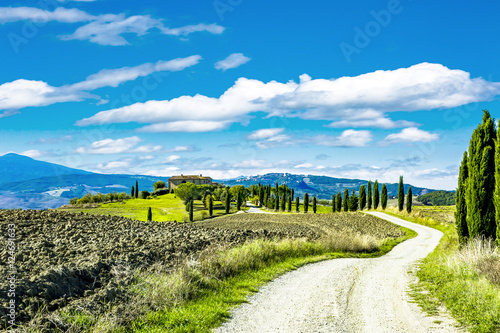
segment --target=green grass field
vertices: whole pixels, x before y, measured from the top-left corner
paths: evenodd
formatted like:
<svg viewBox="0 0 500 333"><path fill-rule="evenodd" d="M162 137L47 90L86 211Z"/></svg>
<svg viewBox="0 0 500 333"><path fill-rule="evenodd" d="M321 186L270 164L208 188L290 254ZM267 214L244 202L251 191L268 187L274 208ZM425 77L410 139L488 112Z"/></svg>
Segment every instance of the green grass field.
<svg viewBox="0 0 500 333"><path fill-rule="evenodd" d="M174 194L168 194L150 199L131 199L121 202L107 203L99 204L99 207L93 208L78 207L70 208L64 208L58 209L64 211L83 212L92 214L121 216L142 221L147 221L147 216L148 208L151 207L154 221L164 222L165 221L172 221L183 222L188 220L189 216L182 201ZM209 217L209 213L200 200L194 200L194 220L198 221L203 219ZM220 216L225 214L225 209L220 201L214 201L214 216ZM233 204L230 213L237 212Z"/></svg>

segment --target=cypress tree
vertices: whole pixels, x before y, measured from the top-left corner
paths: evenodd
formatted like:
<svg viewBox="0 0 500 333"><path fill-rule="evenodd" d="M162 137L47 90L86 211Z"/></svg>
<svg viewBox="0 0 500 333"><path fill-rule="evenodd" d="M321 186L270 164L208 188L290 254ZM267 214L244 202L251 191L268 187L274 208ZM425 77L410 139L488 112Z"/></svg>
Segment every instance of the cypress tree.
<svg viewBox="0 0 500 333"><path fill-rule="evenodd" d="M385 184L383 184L381 192L381 206L383 210L385 210L387 206L387 202L388 198L387 188Z"/></svg>
<svg viewBox="0 0 500 333"><path fill-rule="evenodd" d="M278 210L279 212L280 206L280 199L279 195L276 195L275 206L275 210Z"/></svg>
<svg viewBox="0 0 500 333"><path fill-rule="evenodd" d="M343 199L343 208L344 212L346 212L350 209L348 207L349 201L349 193L348 189L345 189Z"/></svg>
<svg viewBox="0 0 500 333"><path fill-rule="evenodd" d="M231 196L229 190L226 190L225 205L225 213L228 214L230 210L231 204Z"/></svg>
<svg viewBox="0 0 500 333"><path fill-rule="evenodd" d="M467 152L464 152L463 158L459 173L458 185L456 193L456 209L455 213L456 227L460 245L461 244L464 244L469 237L469 233L467 225L467 212L466 199L468 171L468 159ZM497 207L497 209L497 215L499 212ZM495 179L498 181L499 177ZM498 240L498 234L497 236L497 242Z"/></svg>
<svg viewBox="0 0 500 333"><path fill-rule="evenodd" d="M349 200L349 211L357 211L358 207L358 197L356 194L354 188L352 191L352 195L350 196L348 202Z"/></svg>
<svg viewBox="0 0 500 333"><path fill-rule="evenodd" d="M371 181L368 182L367 193L367 208L369 211L372 207L372 185Z"/></svg>
<svg viewBox="0 0 500 333"><path fill-rule="evenodd" d="M379 193L379 184L377 179L374 184L373 191L373 205L374 209L377 209L379 204L379 198L380 200Z"/></svg>
<svg viewBox="0 0 500 333"><path fill-rule="evenodd" d="M287 197L286 194L287 191L284 191L282 198L281 205L281 210L284 211L286 210Z"/></svg>
<svg viewBox="0 0 500 333"><path fill-rule="evenodd" d="M398 190L398 207L399 211L402 211L404 207L404 191L403 176L400 176Z"/></svg>
<svg viewBox="0 0 500 333"><path fill-rule="evenodd" d="M190 222L193 222L194 220L194 201L192 200L190 201L189 210L189 218Z"/></svg>
<svg viewBox="0 0 500 333"><path fill-rule="evenodd" d="M307 213L308 212L309 204L309 198L308 193L305 193L304 198L304 213Z"/></svg>
<svg viewBox="0 0 500 333"><path fill-rule="evenodd" d="M366 189L364 185L363 184L360 188L359 195L359 206L360 210L363 210L365 208L366 204Z"/></svg>
<svg viewBox="0 0 500 333"><path fill-rule="evenodd" d="M135 196L135 190L134 186L132 186L130 196L130 198L134 198Z"/></svg>
<svg viewBox="0 0 500 333"><path fill-rule="evenodd" d="M496 220L496 243L500 248L500 130L497 128L497 136L495 144L495 185L494 200L496 215L495 214ZM499 125L500 127L500 120Z"/></svg>
<svg viewBox="0 0 500 333"><path fill-rule="evenodd" d="M298 196L297 195L295 203L296 205L296 212L299 213L300 211L300 200Z"/></svg>
<svg viewBox="0 0 500 333"><path fill-rule="evenodd" d="M152 221L152 211L150 206L148 209L147 217L147 221L150 222Z"/></svg>
<svg viewBox="0 0 500 333"><path fill-rule="evenodd" d="M474 131L470 142L468 158L468 176L466 197L467 215L467 222L470 239L479 236L483 236L487 238L495 238L496 232L495 209L494 201L495 183L494 175L495 173L495 145L494 140L496 136L494 124L488 111L484 110L482 123Z"/></svg>
<svg viewBox="0 0 500 333"><path fill-rule="evenodd" d="M332 196L332 212L336 212L336 196L334 193Z"/></svg>
<svg viewBox="0 0 500 333"><path fill-rule="evenodd" d="M138 198L139 195L138 182L136 179L135 194L135 198Z"/></svg>
<svg viewBox="0 0 500 333"><path fill-rule="evenodd" d="M211 218L213 215L213 197L211 194L208 199L208 204L209 214Z"/></svg>
<svg viewBox="0 0 500 333"><path fill-rule="evenodd" d="M291 212L292 208L292 198L291 194L288 198L288 212Z"/></svg>
<svg viewBox="0 0 500 333"><path fill-rule="evenodd" d="M313 198L312 207L313 205L313 213L316 213L317 209L317 200L315 195Z"/></svg>
<svg viewBox="0 0 500 333"><path fill-rule="evenodd" d="M294 195L294 190L292 187L291 192L291 196L293 199Z"/></svg>
<svg viewBox="0 0 500 333"><path fill-rule="evenodd" d="M412 209L412 191L411 186L410 186L407 193L406 208L408 213L411 213Z"/></svg>
<svg viewBox="0 0 500 333"><path fill-rule="evenodd" d="M336 210L337 212L341 212L342 210L342 196L340 190L337 194L336 201Z"/></svg>
<svg viewBox="0 0 500 333"><path fill-rule="evenodd" d="M261 187L259 190L259 205L262 206L264 202L264 189Z"/></svg>
<svg viewBox="0 0 500 333"><path fill-rule="evenodd" d="M242 194L238 193L237 196L237 209L238 211L241 210L242 200L243 202L242 198Z"/></svg>

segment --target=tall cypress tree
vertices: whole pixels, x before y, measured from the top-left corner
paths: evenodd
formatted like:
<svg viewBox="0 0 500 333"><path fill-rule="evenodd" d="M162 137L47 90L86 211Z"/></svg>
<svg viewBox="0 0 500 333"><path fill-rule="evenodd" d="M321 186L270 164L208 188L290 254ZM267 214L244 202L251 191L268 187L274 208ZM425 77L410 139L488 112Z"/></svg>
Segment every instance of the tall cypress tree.
<svg viewBox="0 0 500 333"><path fill-rule="evenodd" d="M466 195L467 189L468 167L468 159L467 152L464 152L463 158L459 173L458 185L456 193L456 209L455 213L456 227L460 245L461 244L464 244L469 237L469 233L467 225L467 216ZM499 213L497 209L497 214ZM498 178L495 179L498 181ZM497 238L498 241L498 235Z"/></svg>
<svg viewBox="0 0 500 333"><path fill-rule="evenodd" d="M135 198L138 198L139 195L138 182L136 179L135 192Z"/></svg>
<svg viewBox="0 0 500 333"><path fill-rule="evenodd" d="M193 222L194 220L194 201L192 198L189 205L189 218L190 222Z"/></svg>
<svg viewBox="0 0 500 333"><path fill-rule="evenodd" d="M495 145L494 140L496 136L494 123L488 111L484 110L482 123L474 131L470 142L468 158L468 176L466 197L467 213L467 223L470 237L483 236L489 238L495 238L496 234L495 208L494 201L495 181L494 177L495 171Z"/></svg>
<svg viewBox="0 0 500 333"><path fill-rule="evenodd" d="M305 193L304 198L304 213L307 213L308 211L309 202L309 198L308 193Z"/></svg>
<svg viewBox="0 0 500 333"><path fill-rule="evenodd" d="M367 193L367 208L369 211L372 207L372 185L371 181L368 182Z"/></svg>
<svg viewBox="0 0 500 333"><path fill-rule="evenodd" d="M400 176L398 190L398 207L399 211L402 211L404 207L404 191L403 176Z"/></svg>
<svg viewBox="0 0 500 333"><path fill-rule="evenodd" d="M294 190L292 187L291 192L291 196L293 199L294 195Z"/></svg>
<svg viewBox="0 0 500 333"><path fill-rule="evenodd" d="M229 190L226 190L225 205L225 213L228 214L230 210L231 206L231 195Z"/></svg>
<svg viewBox="0 0 500 333"><path fill-rule="evenodd" d="M412 191L411 186L410 186L407 193L406 208L408 213L411 213L412 209Z"/></svg>
<svg viewBox="0 0 500 333"><path fill-rule="evenodd" d="M135 196L135 188L136 187L132 186L130 196L130 198L134 198Z"/></svg>
<svg viewBox="0 0 500 333"><path fill-rule="evenodd" d="M494 200L496 215L495 214L497 226L496 233L496 243L500 248L500 129L497 128L497 136L495 144L495 187ZM500 120L499 122L499 128L500 128Z"/></svg>
<svg viewBox="0 0 500 333"><path fill-rule="evenodd" d="M336 196L334 193L332 196L332 212L336 212Z"/></svg>
<svg viewBox="0 0 500 333"><path fill-rule="evenodd" d="M317 200L315 195L313 198L312 206L313 208L313 213L316 213L317 209Z"/></svg>
<svg viewBox="0 0 500 333"><path fill-rule="evenodd" d="M358 209L358 197L356 194L354 188L352 191L352 195L350 196L348 202L349 200L349 211L357 211Z"/></svg>
<svg viewBox="0 0 500 333"><path fill-rule="evenodd" d="M379 204L380 198L379 189L379 185L378 180L376 180L373 187L373 205L374 209L377 209Z"/></svg>
<svg viewBox="0 0 500 333"><path fill-rule="evenodd" d="M288 198L288 212L291 212L292 208L292 198L291 194Z"/></svg>
<svg viewBox="0 0 500 333"><path fill-rule="evenodd" d="M342 196L340 190L337 194L336 201L336 210L337 212L341 212L342 210Z"/></svg>
<svg viewBox="0 0 500 333"><path fill-rule="evenodd" d="M363 184L360 188L359 193L359 206L360 210L363 210L365 208L366 204L366 189L364 185Z"/></svg>
<svg viewBox="0 0 500 333"><path fill-rule="evenodd" d="M349 192L347 188L344 190L343 203L343 208L344 212L347 212L349 209Z"/></svg>
<svg viewBox="0 0 500 333"><path fill-rule="evenodd" d="M387 206L387 202L388 198L387 188L385 184L383 184L381 192L381 206L383 210L385 210Z"/></svg>
<svg viewBox="0 0 500 333"><path fill-rule="evenodd" d="M281 205L281 210L284 211L286 210L287 197L286 194L287 191L285 190L283 193Z"/></svg>
<svg viewBox="0 0 500 333"><path fill-rule="evenodd" d="M298 195L296 198L295 205L296 203L296 212L299 213L300 211L300 200Z"/></svg>
<svg viewBox="0 0 500 333"><path fill-rule="evenodd" d="M147 221L150 222L152 221L152 211L150 206L148 209L147 217Z"/></svg>
<svg viewBox="0 0 500 333"><path fill-rule="evenodd" d="M208 202L209 216L212 217L213 215L213 196L211 195L209 195Z"/></svg>

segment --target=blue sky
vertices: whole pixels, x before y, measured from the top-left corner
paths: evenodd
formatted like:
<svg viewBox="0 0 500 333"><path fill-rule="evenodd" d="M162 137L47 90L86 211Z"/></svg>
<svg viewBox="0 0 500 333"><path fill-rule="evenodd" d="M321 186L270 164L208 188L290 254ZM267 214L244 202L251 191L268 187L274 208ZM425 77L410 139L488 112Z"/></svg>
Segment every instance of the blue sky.
<svg viewBox="0 0 500 333"><path fill-rule="evenodd" d="M96 172L161 175L200 173L222 178L277 172L313 174L396 182L401 173L410 184L435 188L455 189L459 164L473 130L481 120L483 109L488 109L495 118L499 119L500 68L497 64L500 45L500 28L496 22L500 4L490 2L477 5L467 1L313 1L212 0L208 1L54 0L3 1L0 10L0 153L16 152L41 160Z"/></svg>

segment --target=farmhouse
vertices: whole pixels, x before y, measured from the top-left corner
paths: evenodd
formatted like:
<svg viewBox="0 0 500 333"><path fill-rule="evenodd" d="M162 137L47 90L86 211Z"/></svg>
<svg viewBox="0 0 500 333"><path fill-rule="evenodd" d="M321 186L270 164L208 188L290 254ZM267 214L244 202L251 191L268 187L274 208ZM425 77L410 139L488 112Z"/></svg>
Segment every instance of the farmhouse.
<svg viewBox="0 0 500 333"><path fill-rule="evenodd" d="M171 190L177 188L180 184L185 183L192 183L196 185L212 185L212 178L210 177L203 177L200 173L199 177L198 175L185 175L181 174L180 176L173 176L168 179L168 189Z"/></svg>

